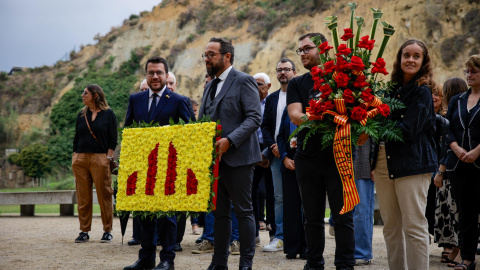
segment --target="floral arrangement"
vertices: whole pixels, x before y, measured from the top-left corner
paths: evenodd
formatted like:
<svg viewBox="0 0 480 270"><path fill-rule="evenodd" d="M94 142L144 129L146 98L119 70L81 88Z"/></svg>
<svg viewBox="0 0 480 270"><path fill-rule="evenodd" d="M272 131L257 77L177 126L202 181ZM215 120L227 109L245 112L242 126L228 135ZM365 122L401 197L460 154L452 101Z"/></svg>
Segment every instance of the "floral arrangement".
<svg viewBox="0 0 480 270"><path fill-rule="evenodd" d="M383 13L379 10L372 9L374 21L370 34L360 38L364 18L353 16L357 3L348 3L351 9L350 28L344 29L344 34L339 38L346 43L339 44L336 16L330 16L324 19L325 23L332 32L333 46L326 42L322 42L318 36L311 39L318 46L321 64L310 71L314 82L314 90L318 91L314 98L309 101L305 121L298 127L297 131L308 128L305 140L315 133L319 133L321 137L323 148L333 144L335 161L343 182L344 192L344 206L340 213L342 214L351 210L358 203L359 199L354 180L352 156L352 144L355 145L361 134L366 134L378 141L382 139L389 140L401 140L401 132L394 127L395 123L387 119L391 109L399 109L402 105L392 99L383 98L384 94L392 88L392 82L385 83L378 79L378 73L387 75L386 64L382 56L388 41L395 31L394 27L383 21L384 37L374 62L370 62L375 41L376 26ZM355 18L357 25L357 31L354 35L353 22Z"/></svg>
<svg viewBox="0 0 480 270"><path fill-rule="evenodd" d="M195 212L204 212L209 211L213 197L212 186L215 180L211 170L214 170L215 154L214 142L218 134L216 122L200 122L192 124L139 128L127 128L123 130L122 149L120 158L121 162L119 167L117 201L116 209L120 211L138 211L146 213L170 214L176 211Z"/></svg>

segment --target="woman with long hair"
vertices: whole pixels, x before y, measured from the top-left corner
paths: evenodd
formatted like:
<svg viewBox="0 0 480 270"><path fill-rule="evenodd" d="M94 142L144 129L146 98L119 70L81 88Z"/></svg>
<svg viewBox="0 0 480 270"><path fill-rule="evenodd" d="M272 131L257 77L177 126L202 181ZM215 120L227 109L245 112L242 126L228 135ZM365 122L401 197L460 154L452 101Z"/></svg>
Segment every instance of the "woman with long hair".
<svg viewBox="0 0 480 270"><path fill-rule="evenodd" d="M439 247L443 247L441 263L449 263L449 266L455 266L461 260L458 245L458 210L456 202L453 197L451 186L445 164L445 158L448 146L446 143L445 137L438 145L439 161L439 167L435 175L434 182L435 186L437 186L436 199L435 220L434 241ZM453 97L468 90L466 82L460 78L457 77L446 80L443 87L445 109Z"/></svg>
<svg viewBox="0 0 480 270"><path fill-rule="evenodd" d="M81 232L74 242L79 243L86 242L90 239L88 233L91 229L92 213L92 194L93 184L95 184L98 202L100 206L104 233L100 242L110 242L113 238L111 233L113 218L113 204L112 200L113 190L111 186L111 181L110 160L113 159L113 155L117 144L117 122L115 114L109 107L105 98L105 94L100 86L93 84L88 86L83 90L82 97L84 107L79 113L76 122L76 131L73 144L72 168L75 178L79 220Z"/></svg>
<svg viewBox="0 0 480 270"><path fill-rule="evenodd" d="M395 89L390 93L391 97L403 102L405 108L393 111L390 117L396 121L396 127L402 131L403 137L403 142L398 141L380 142L375 170L375 180L381 215L385 224L383 231L387 249L389 269L429 269L429 242L428 225L425 213L428 190L432 173L436 170L437 160L433 138L435 130L435 116L431 88L427 85L432 85L432 70L429 53L425 44L419 40L411 39L402 44L397 54L392 73L392 81L396 83Z"/></svg>
<svg viewBox="0 0 480 270"><path fill-rule="evenodd" d="M449 146L445 163L459 211L459 241L462 260L454 269L463 270L475 269L475 256L479 234L478 231L478 216L480 208L479 198L480 194L480 159L479 161L480 152L480 55L471 55L465 64L466 68L464 72L467 78L467 83L470 88L465 93L459 94L452 98L449 104L446 117L450 121L450 125L447 140Z"/></svg>

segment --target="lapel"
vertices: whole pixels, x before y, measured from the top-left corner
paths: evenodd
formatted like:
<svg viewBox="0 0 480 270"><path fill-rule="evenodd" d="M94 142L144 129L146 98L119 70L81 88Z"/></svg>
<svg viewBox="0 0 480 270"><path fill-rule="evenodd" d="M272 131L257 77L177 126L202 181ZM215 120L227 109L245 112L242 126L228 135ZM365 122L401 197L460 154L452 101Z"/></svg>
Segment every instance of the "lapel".
<svg viewBox="0 0 480 270"><path fill-rule="evenodd" d="M172 93L167 87L160 98L160 99L154 112L154 118L156 118L161 111L164 110L167 105L169 101L172 97Z"/></svg>
<svg viewBox="0 0 480 270"><path fill-rule="evenodd" d="M467 112L468 94L469 93L468 91L463 94L462 94L458 100L458 113L460 117L460 121L463 128L466 129L466 125L467 126L465 122L467 116Z"/></svg>
<svg viewBox="0 0 480 270"><path fill-rule="evenodd" d="M203 95L202 100L201 106L198 115L200 116L198 117L203 117L205 113L205 110L206 98L210 96L209 95L212 82L213 84L213 79L212 81L208 82L205 86Z"/></svg>
<svg viewBox="0 0 480 270"><path fill-rule="evenodd" d="M145 122L148 122L149 118L149 111L148 113L149 107L149 89L146 90L139 93L143 94L144 95L140 96L140 104L147 104L144 106L142 106L141 111L141 115L140 119L145 119Z"/></svg>
<svg viewBox="0 0 480 270"><path fill-rule="evenodd" d="M213 107L214 105L214 115L216 115L216 110L217 112L218 105L223 98L230 89L232 85L235 80L237 72L234 68L232 68L229 73L223 84L223 85L219 93L215 99L214 100Z"/></svg>

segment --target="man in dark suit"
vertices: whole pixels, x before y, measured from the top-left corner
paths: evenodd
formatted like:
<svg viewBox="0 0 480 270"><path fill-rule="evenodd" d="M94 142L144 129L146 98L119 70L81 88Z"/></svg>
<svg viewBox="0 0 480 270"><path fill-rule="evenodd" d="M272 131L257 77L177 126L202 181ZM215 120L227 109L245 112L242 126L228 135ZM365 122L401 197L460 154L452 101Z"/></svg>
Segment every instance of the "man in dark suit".
<svg viewBox="0 0 480 270"><path fill-rule="evenodd" d="M262 160L258 140L255 132L261 124L261 115L260 102L256 82L251 76L242 72L235 70L232 66L234 59L234 46L228 41L221 38L212 38L206 47L205 52L202 56L206 65L207 73L216 78L206 85L199 114L199 118L205 115L209 116L215 121L219 120L223 130L222 137L217 143L217 150L221 159L220 163L216 210L214 212L215 219L214 230L215 247L211 265L207 270L220 270L227 269L231 231L231 219L230 212L232 203L239 225L240 247L240 270L251 270L255 249L255 223L251 197L251 193L254 164Z"/></svg>
<svg viewBox="0 0 480 270"><path fill-rule="evenodd" d="M166 60L160 57L153 57L148 59L145 68L149 90L133 94L130 96L125 125L128 126L134 123L146 122L148 123L152 122L161 125L168 125L171 117L175 123L182 119L186 122L189 121L190 115L185 98L169 90L166 86L166 82L168 75L168 66ZM150 269L154 268L160 270L173 270L175 254L174 249L176 238L176 221L175 217L166 217L158 219L140 219L142 229L141 238L141 244L142 248L139 251L139 259L133 265L127 266L123 269ZM160 254L160 263L155 267L156 238L157 222L159 222L160 237L159 241L162 246Z"/></svg>

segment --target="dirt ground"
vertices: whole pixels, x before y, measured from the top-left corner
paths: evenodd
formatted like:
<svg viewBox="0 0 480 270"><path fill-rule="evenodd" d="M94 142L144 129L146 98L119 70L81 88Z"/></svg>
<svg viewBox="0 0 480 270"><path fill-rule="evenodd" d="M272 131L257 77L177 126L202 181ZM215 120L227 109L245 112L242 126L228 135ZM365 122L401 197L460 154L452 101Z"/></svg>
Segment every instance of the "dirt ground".
<svg viewBox="0 0 480 270"><path fill-rule="evenodd" d="M103 234L101 220L97 214L93 219L89 242L78 244L73 242L79 232L78 217L40 216L31 217L9 216L1 215L0 220L0 269L102 269L122 269L136 261L139 247L125 244L131 239L132 225L130 218L124 241L124 245L120 244L122 240L118 218L114 220L113 239L112 243L100 243L100 239ZM253 265L253 269L259 270L276 269L288 270L293 269L302 269L305 261L300 259L287 260L282 252L268 253L262 251L262 246L268 244L269 239L267 231L261 231L261 246L257 247ZM175 261L175 269L206 269L211 262L211 254L192 254L191 251L195 246L196 235L192 235L191 227L187 220L187 229L182 245L184 251L178 252ZM374 257L372 265L355 267L357 269L368 270L387 269L386 250L381 226L374 226L373 249ZM326 225L326 244L325 251L326 269L334 269L334 237L328 235L328 225ZM441 249L431 244L430 269L450 269L440 263ZM238 269L239 256L231 255L229 261L229 269ZM480 256L477 256L477 262L480 262ZM157 264L159 259L157 254Z"/></svg>

